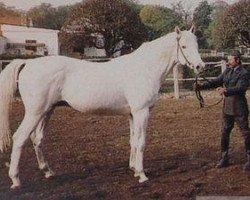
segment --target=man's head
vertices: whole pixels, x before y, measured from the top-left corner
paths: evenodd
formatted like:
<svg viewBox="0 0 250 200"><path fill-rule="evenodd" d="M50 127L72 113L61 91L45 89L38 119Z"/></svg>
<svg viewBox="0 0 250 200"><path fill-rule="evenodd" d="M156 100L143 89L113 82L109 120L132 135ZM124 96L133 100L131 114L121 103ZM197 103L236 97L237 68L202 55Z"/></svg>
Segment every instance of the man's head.
<svg viewBox="0 0 250 200"><path fill-rule="evenodd" d="M228 63L230 66L231 67L235 67L241 64L241 54L238 50L234 50L230 55L229 57L228 55Z"/></svg>

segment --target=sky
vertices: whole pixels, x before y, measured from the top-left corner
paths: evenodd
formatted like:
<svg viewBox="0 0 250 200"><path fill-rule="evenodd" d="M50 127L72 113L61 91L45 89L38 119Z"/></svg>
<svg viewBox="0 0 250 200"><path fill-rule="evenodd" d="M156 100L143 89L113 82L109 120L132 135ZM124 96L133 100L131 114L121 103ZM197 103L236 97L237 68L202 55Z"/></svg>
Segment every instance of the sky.
<svg viewBox="0 0 250 200"><path fill-rule="evenodd" d="M65 5L70 5L79 2L81 2L81 0L0 0L0 2L2 2L7 6L14 6L18 9L26 10L30 9L30 8L41 4L42 3L49 3L56 7L56 6ZM179 2L179 0L138 0L139 3L144 4L153 4L166 6L171 8L171 4ZM186 9L193 9L203 0L182 0L183 4ZM223 0L226 2L230 4L231 4L238 1L239 0ZM208 0L209 4L210 3L217 1L218 0Z"/></svg>

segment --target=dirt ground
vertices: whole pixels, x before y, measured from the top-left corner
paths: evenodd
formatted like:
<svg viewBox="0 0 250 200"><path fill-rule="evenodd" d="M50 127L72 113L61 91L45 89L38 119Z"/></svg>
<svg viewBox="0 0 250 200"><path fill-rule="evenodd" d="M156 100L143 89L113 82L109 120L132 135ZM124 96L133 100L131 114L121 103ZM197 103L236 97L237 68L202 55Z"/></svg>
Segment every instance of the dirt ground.
<svg viewBox="0 0 250 200"><path fill-rule="evenodd" d="M220 155L221 104L211 108L200 109L197 101L193 96L175 100L168 95L159 100L151 114L147 131L147 141L144 164L145 170L149 178L148 182L140 184L128 167L129 148L129 128L127 116L87 116L70 108L62 107L56 109L49 124L49 131L44 141L43 147L44 153L52 169L56 172L56 176L47 180L38 169L34 151L30 141L24 148L20 164L20 178L22 182L22 189L15 191L10 191L11 182L8 176L8 170L4 163L9 159L10 153L0 155L0 200L19 199L28 200L32 199L65 200L96 199L134 199L138 200L153 199L168 199L172 200L187 199L194 199L198 196L221 195L245 196L250 194L250 173L241 170L246 160L244 150L243 140L237 127L233 130L231 140L231 153L232 164L227 168L218 170L214 167ZM14 132L22 120L24 111L21 102L15 102L13 106L11 125ZM207 93L206 102L211 103L217 101L219 97L212 97Z"/></svg>

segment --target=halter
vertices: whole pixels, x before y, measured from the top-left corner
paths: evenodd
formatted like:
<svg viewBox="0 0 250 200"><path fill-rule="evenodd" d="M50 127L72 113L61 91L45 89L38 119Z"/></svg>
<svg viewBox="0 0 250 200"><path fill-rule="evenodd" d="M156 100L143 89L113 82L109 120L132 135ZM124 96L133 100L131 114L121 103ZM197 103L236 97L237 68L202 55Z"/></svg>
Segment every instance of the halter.
<svg viewBox="0 0 250 200"><path fill-rule="evenodd" d="M207 107L205 108L211 107L217 105L221 102L222 102L223 98L223 95L220 100L213 104L209 105L204 106L206 105L205 104L203 96L201 94L200 90L195 90L195 93L200 105L200 109L201 108ZM190 63L183 51L183 48L182 50L179 40L180 42L180 37L178 38L177 36L177 63L180 63L179 56L179 51L180 51L183 57L189 66L191 66L191 61ZM199 75L197 75L196 74L195 80L195 84L199 83L198 82L198 78L199 76L200 75L201 78L203 78L203 80L211 83L211 81L209 81L209 80L204 77L206 76L202 76L199 73Z"/></svg>
<svg viewBox="0 0 250 200"><path fill-rule="evenodd" d="M181 53L188 65L191 66L191 62L189 62L189 61L184 53L182 49L179 40L180 42L180 37L177 37L177 63L180 63L179 56L179 49Z"/></svg>

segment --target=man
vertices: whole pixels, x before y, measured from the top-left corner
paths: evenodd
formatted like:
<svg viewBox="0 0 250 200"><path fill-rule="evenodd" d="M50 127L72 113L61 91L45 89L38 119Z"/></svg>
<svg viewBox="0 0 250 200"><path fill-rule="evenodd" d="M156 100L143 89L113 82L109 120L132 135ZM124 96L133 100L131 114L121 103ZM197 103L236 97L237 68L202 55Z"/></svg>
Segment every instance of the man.
<svg viewBox="0 0 250 200"><path fill-rule="evenodd" d="M200 83L194 85L194 89L199 90L213 88L217 88L217 90L220 95L224 95L223 118L223 125L221 135L221 146L222 156L217 165L215 166L220 169L229 165L229 157L228 153L229 149L230 134L234 126L234 121L239 126L240 130L245 142L245 148L247 156L247 161L243 168L245 170L250 170L250 131L248 121L248 117L249 111L247 101L245 95L247 89L249 85L247 70L241 66L241 55L239 51L234 51L228 58L228 66L226 70L214 80L210 82Z"/></svg>

